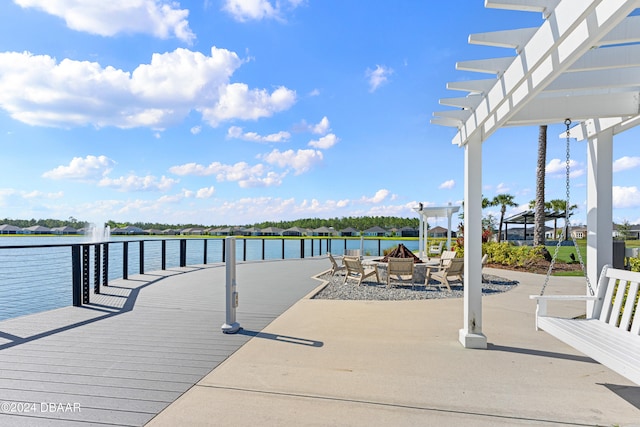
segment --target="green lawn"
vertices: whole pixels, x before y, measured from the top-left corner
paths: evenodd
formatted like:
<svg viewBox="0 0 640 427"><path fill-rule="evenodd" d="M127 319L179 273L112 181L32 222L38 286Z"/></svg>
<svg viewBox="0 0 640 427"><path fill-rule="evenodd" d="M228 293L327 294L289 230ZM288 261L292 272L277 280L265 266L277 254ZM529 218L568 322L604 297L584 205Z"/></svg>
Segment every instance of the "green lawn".
<svg viewBox="0 0 640 427"><path fill-rule="evenodd" d="M571 254L573 254L577 262L579 262L575 246L560 246L558 251L557 262L572 263ZM586 264L586 240L579 240L575 242L578 244L578 248L583 259ZM553 257L556 249L556 246L545 246L550 253Z"/></svg>

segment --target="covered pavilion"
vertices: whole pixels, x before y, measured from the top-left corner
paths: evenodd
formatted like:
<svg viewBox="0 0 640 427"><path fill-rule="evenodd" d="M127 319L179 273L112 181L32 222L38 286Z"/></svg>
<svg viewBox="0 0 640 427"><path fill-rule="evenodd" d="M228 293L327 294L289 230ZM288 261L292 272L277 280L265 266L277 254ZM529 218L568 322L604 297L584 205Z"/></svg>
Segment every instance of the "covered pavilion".
<svg viewBox="0 0 640 427"><path fill-rule="evenodd" d="M515 49L516 56L457 62L456 69L491 74L493 78L449 83L446 88L468 92L468 96L442 99L439 103L456 108L435 113L431 123L457 128L452 143L464 148L464 201L465 248L464 255L464 322L458 339L466 348L487 348L487 339L482 330L481 264L482 202L482 144L497 130L506 126L536 126L564 122L568 118L577 125L570 130L570 137L587 141L587 274L592 283L596 283L598 274L603 266L612 262L612 222L613 143L614 135L640 124L640 16L636 15L640 0L485 0L485 7L542 13L544 21L541 26L470 35L469 43Z"/></svg>
<svg viewBox="0 0 640 427"><path fill-rule="evenodd" d="M528 211L521 212L504 219L503 223L504 225L504 230L499 230L499 233L503 233L503 237L502 240L507 240L508 232L508 224L522 224L524 228L523 240L527 240L527 225L534 225L535 212L531 210L526 210ZM551 220L564 219L565 217L565 213L555 212L549 212L545 212L545 223ZM554 229L556 228L554 225Z"/></svg>

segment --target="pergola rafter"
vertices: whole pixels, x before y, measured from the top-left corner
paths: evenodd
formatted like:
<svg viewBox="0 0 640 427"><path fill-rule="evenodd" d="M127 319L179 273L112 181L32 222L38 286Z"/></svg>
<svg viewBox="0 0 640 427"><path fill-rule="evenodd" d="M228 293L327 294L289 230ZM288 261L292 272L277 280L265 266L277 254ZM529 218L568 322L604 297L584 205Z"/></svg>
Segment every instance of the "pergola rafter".
<svg viewBox="0 0 640 427"><path fill-rule="evenodd" d="M571 130L571 137L588 140L587 258L589 276L594 283L601 265L611 262L612 240L612 136L640 123L640 16L631 13L640 6L640 0L485 0L486 8L541 12L544 20L540 27L517 29L470 35L468 43L515 49L515 56L461 61L456 69L494 75L494 78L447 83L447 89L466 91L468 96L442 99L440 103L457 109L434 113L433 124L456 127L457 133L451 142L465 148L465 302L464 327L460 331L459 341L466 347L486 348L486 338L482 332L481 287L482 143L501 127L561 123L567 118L580 125Z"/></svg>

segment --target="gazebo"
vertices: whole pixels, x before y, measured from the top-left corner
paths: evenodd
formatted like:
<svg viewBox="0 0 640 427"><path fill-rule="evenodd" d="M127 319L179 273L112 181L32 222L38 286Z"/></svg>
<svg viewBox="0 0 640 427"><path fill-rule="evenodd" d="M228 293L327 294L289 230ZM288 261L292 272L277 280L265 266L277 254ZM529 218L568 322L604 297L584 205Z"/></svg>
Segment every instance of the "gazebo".
<svg viewBox="0 0 640 427"><path fill-rule="evenodd" d="M497 231L504 236L503 239L507 241L508 231L508 224L522 224L524 228L523 240L527 241L527 225L534 225L535 216L535 212L531 210L526 210L528 211L521 212L504 219L503 223L504 225L504 230ZM544 215L545 219L545 223L550 220L565 219L565 214L563 213L547 211Z"/></svg>
<svg viewBox="0 0 640 427"><path fill-rule="evenodd" d="M428 247L428 235L427 230L429 218L436 218L447 217L447 248L451 250L451 239L452 215L460 210L460 206L452 206L450 203L448 206L434 207L425 207L423 203L420 203L418 207L413 209L420 215L419 220L419 257L422 259Z"/></svg>
<svg viewBox="0 0 640 427"><path fill-rule="evenodd" d="M464 254L464 324L459 333L459 341L467 348L487 348L487 339L482 330L481 257L482 207L482 144L497 130L506 126L534 126L564 122L568 118L579 124L570 130L570 137L587 141L587 273L591 282L596 284L599 271L604 265L612 263L612 210L613 136L640 124L640 17L632 14L640 5L640 0L485 0L485 7L537 12L542 13L544 21L540 27L518 29L469 35L469 43L515 49L516 56L459 62L456 69L493 74L495 78L448 83L448 89L468 91L465 97L441 99L439 103L456 108L435 113L431 123L455 127L457 131L452 143L464 148L465 165L464 198L465 249Z"/></svg>

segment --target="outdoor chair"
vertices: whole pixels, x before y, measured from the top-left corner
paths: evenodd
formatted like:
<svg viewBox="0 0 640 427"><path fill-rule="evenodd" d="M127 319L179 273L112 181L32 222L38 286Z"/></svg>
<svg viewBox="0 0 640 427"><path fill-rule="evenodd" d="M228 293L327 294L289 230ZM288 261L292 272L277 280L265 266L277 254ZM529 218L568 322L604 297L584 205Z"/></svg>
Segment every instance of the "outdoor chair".
<svg viewBox="0 0 640 427"><path fill-rule="evenodd" d="M336 272L343 271L347 268L343 265L339 265L331 253L328 253L329 260L330 260L332 265L330 275L334 276Z"/></svg>
<svg viewBox="0 0 640 427"><path fill-rule="evenodd" d="M347 256L352 257L356 257L361 258L361 254L360 249L346 249L344 255Z"/></svg>
<svg viewBox="0 0 640 427"><path fill-rule="evenodd" d="M441 253L440 258L440 262L438 266L438 268L442 268L449 264L450 260L456 257L456 255L457 255L455 251L448 251L448 250Z"/></svg>
<svg viewBox="0 0 640 427"><path fill-rule="evenodd" d="M376 276L376 281L380 283L378 271L376 264L369 268L365 268L362 263L358 257L345 257L343 258L343 262L346 268L346 272L343 284L347 282L347 280L352 279L358 279L358 286L360 286L363 280L374 275Z"/></svg>
<svg viewBox="0 0 640 427"><path fill-rule="evenodd" d="M463 280L464 266L464 258L454 258L449 260L449 263L445 266L441 268L427 267L425 281L425 286L429 286L429 280L432 278L439 281L447 287L450 292L451 288L449 284L451 278L456 278L461 281Z"/></svg>
<svg viewBox="0 0 640 427"><path fill-rule="evenodd" d="M391 286L391 280L392 275L396 275L398 281L403 282L403 280L409 280L407 279L403 279L403 276L410 276L411 283L412 287L414 283L414 258L399 258L391 257L388 258L387 273L387 287Z"/></svg>
<svg viewBox="0 0 640 427"><path fill-rule="evenodd" d="M442 241L437 244L436 244L429 246L428 251L428 257L433 256L438 256L441 254L444 243L443 241Z"/></svg>
<svg viewBox="0 0 640 427"><path fill-rule="evenodd" d="M488 254L484 254L481 260L482 276L482 282L484 283L488 282L488 280L485 275L483 270L486 265L488 261Z"/></svg>

